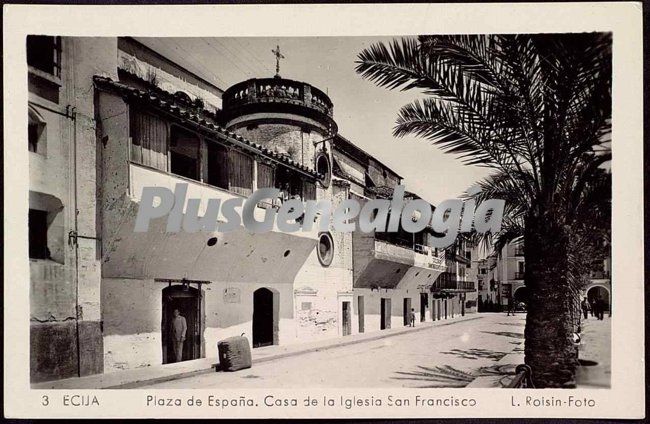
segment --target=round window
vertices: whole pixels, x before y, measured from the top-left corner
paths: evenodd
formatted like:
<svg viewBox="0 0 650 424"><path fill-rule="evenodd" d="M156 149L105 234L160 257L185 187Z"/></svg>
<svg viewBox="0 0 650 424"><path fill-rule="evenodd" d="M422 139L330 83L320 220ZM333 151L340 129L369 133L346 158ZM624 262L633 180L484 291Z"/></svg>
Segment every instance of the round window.
<svg viewBox="0 0 650 424"><path fill-rule="evenodd" d="M315 163L317 172L322 175L321 179L320 181L323 187L328 188L331 180L331 169L330 162L328 156L323 152L321 152L317 155Z"/></svg>
<svg viewBox="0 0 650 424"><path fill-rule="evenodd" d="M334 249L334 245L333 240L331 235L328 231L327 233L320 233L319 240L317 248L318 259L323 266L328 266L332 263L333 259Z"/></svg>

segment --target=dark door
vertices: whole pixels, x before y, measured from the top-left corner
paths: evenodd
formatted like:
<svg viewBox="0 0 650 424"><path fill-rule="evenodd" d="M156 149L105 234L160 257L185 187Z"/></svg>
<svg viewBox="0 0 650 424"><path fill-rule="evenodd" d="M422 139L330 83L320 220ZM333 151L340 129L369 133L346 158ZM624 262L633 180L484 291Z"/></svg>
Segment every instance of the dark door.
<svg viewBox="0 0 650 424"><path fill-rule="evenodd" d="M343 301L342 304L342 328L343 336L351 335L351 310L349 301Z"/></svg>
<svg viewBox="0 0 650 424"><path fill-rule="evenodd" d="M380 328L381 330L386 329L391 329L391 299L385 298L381 298L381 317Z"/></svg>
<svg viewBox="0 0 650 424"><path fill-rule="evenodd" d="M274 327L273 322L274 318L273 313L273 293L269 290L265 288L260 288L254 292L253 328L253 347L260 347L272 345L274 341L273 333Z"/></svg>
<svg viewBox="0 0 650 424"><path fill-rule="evenodd" d="M161 329L163 357L163 364L175 362L176 358L174 353L172 339L172 328L173 310L178 309L181 316L185 318L187 326L186 335L183 345L182 361L197 359L201 357L201 334L200 309L200 291L192 287L174 286L170 286L163 289L162 300L162 318Z"/></svg>
<svg viewBox="0 0 650 424"><path fill-rule="evenodd" d="M426 311L428 307L428 294L426 293L421 293L420 296L420 319L423 323L426 319Z"/></svg>
<svg viewBox="0 0 650 424"><path fill-rule="evenodd" d="M404 298L403 301L403 316L404 326L405 326L409 325L410 321L411 300L411 298Z"/></svg>
<svg viewBox="0 0 650 424"><path fill-rule="evenodd" d="M358 296L358 309L359 329L359 333L363 333L365 329L365 315L364 317L365 312L364 297L362 296Z"/></svg>

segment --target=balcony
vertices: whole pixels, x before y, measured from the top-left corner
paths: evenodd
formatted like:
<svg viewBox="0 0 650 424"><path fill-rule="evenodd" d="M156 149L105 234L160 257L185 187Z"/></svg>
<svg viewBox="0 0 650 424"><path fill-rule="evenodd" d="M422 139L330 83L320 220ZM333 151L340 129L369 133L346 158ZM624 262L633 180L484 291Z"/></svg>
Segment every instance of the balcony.
<svg viewBox="0 0 650 424"><path fill-rule="evenodd" d="M164 187L174 192L177 183L187 183L187 192L183 213L187 210L187 198L202 199L197 216L204 216L209 199L219 199L222 203L230 199L244 196L203 183L137 164L131 163L129 167L129 189L122 200L104 208L104 213L110 226L106 231L104 243L103 273L107 277L154 278L184 278L202 280L220 280L238 282L284 282L291 281L316 246L318 233L317 224L308 232L284 233L275 226L271 232L258 234L250 233L241 224L237 230L226 232L202 232L190 233L182 230L176 233L166 232L167 216L150 221L148 232L135 233L133 229L144 187ZM261 221L265 218L266 209L258 205L254 212L255 219ZM218 222L225 221L220 211ZM241 207L237 208L241 217Z"/></svg>
<svg viewBox="0 0 650 424"><path fill-rule="evenodd" d="M229 121L241 115L259 112L283 112L306 116L317 120L326 127L333 127L334 133L336 125L333 119L333 105L329 97L319 89L307 83L281 78L265 78L263 79L251 79L234 85L225 91L223 97L223 113L225 120Z"/></svg>
<svg viewBox="0 0 650 424"><path fill-rule="evenodd" d="M466 266L471 265L471 259L466 256L465 255L465 254L460 252L456 252L455 250L450 248L446 250L446 258L450 261L452 262L461 264Z"/></svg>
<svg viewBox="0 0 650 424"><path fill-rule="evenodd" d="M462 281L458 279L455 273L451 272L445 272L440 276L431 289L432 292L446 292L448 293L471 292L475 291L475 283L471 281Z"/></svg>
<svg viewBox="0 0 650 424"><path fill-rule="evenodd" d="M459 281L457 285L457 288L461 290L468 291L475 291L475 283L470 281Z"/></svg>
<svg viewBox="0 0 650 424"><path fill-rule="evenodd" d="M370 234L355 232L353 236L354 274L354 288L395 288L402 287L415 288L430 287L436 280L439 274L445 270L444 263L444 258L437 256L435 251L427 246L417 245L406 246L390 243L374 236L382 233Z"/></svg>

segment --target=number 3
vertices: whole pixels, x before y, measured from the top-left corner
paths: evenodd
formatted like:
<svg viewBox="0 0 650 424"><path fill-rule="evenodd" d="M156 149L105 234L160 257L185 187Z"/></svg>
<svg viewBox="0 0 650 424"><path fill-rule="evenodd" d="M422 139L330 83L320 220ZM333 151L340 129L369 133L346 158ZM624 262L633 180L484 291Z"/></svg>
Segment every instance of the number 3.
<svg viewBox="0 0 650 424"><path fill-rule="evenodd" d="M49 404L49 400L47 395L43 395L45 396L42 396L42 405L44 406L48 406Z"/></svg>

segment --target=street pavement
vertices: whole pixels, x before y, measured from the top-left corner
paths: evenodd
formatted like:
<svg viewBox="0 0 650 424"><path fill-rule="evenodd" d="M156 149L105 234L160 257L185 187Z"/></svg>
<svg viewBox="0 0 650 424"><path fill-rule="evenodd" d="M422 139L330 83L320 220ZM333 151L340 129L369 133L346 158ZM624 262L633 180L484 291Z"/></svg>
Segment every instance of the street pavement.
<svg viewBox="0 0 650 424"><path fill-rule="evenodd" d="M578 368L576 378L579 387L600 388L607 388L611 387L611 318L606 315L603 320L598 320L591 316L587 319L582 321L582 342L579 348L579 357L582 362L582 366Z"/></svg>
<svg viewBox="0 0 650 424"><path fill-rule="evenodd" d="M256 364L252 368L233 372L216 372L140 387L161 389L204 388L342 388L365 387L369 388L390 387L464 387L480 375L500 372L496 362L522 344L525 321L525 314L507 317L504 313L484 313L475 315L476 319L454 322L450 320L448 325L430 327L424 330L397 335L381 339L342 346Z"/></svg>

